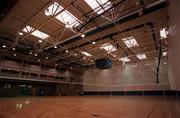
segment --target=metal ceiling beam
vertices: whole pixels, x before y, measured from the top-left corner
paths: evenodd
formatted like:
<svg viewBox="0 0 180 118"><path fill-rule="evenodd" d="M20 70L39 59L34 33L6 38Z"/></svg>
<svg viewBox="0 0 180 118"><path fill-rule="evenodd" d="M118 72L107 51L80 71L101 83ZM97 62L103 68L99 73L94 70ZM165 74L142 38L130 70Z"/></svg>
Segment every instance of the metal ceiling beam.
<svg viewBox="0 0 180 118"><path fill-rule="evenodd" d="M115 24L119 25L124 23L135 19L151 13L155 12L164 8L166 8L167 4L166 6L166 0L160 0L158 1L153 3L146 6L145 5L145 10L144 10L142 8L130 13L127 15L125 15L119 18L108 23L103 24L98 27L94 28L93 28L90 30L86 32L83 33L87 36L90 36L102 31L109 29L115 26ZM64 46L72 43L78 40L82 39L80 35L76 35L74 36L69 38L63 41L59 42L58 46ZM143 15L139 15L140 12L142 12L142 9L143 11ZM49 49L53 49L53 47L49 47L51 48L47 48Z"/></svg>
<svg viewBox="0 0 180 118"><path fill-rule="evenodd" d="M107 39L120 34L123 33L125 33L129 31L134 30L145 27L145 25L149 26L151 27L149 28L154 28L150 26L152 26L154 24L152 22L149 22L141 24L135 26L131 28L126 28L128 29L123 30L120 32L116 32L106 35L101 38L98 38L92 41L98 42L96 41ZM84 43L80 45L73 47L72 47L67 50L72 50L78 48L76 47L80 48L87 45L92 44L91 42L87 42L85 43ZM153 31L151 31L154 43L156 43L156 39L155 34ZM154 46L158 47L157 44Z"/></svg>

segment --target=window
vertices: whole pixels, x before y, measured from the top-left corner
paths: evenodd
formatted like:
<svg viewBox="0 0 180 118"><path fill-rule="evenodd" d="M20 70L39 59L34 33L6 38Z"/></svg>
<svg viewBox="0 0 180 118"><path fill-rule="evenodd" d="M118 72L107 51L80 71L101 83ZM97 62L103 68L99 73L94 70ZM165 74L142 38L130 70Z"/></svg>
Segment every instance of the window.
<svg viewBox="0 0 180 118"><path fill-rule="evenodd" d="M97 14L101 14L102 13L110 8L111 8L112 5L110 1L108 0L85 0L85 1Z"/></svg>
<svg viewBox="0 0 180 118"><path fill-rule="evenodd" d="M80 53L86 56L91 56L93 55L87 52L83 51Z"/></svg>
<svg viewBox="0 0 180 118"><path fill-rule="evenodd" d="M132 37L128 37L123 39L122 40L127 47L129 48L137 46L139 46L139 45L134 37L130 36Z"/></svg>
<svg viewBox="0 0 180 118"><path fill-rule="evenodd" d="M48 16L58 15L55 17L55 18L66 25L66 27L76 27L81 24L81 21L69 12L66 10L56 2L53 3L53 4L48 7L45 11L45 15ZM61 11L63 12L59 13ZM65 10L63 11L61 10Z"/></svg>
<svg viewBox="0 0 180 118"><path fill-rule="evenodd" d="M146 59L147 59L146 55L144 54L136 54L136 57L141 60Z"/></svg>
<svg viewBox="0 0 180 118"><path fill-rule="evenodd" d="M112 45L108 43L104 44L99 48L102 49L103 49L107 51L108 52L112 52L117 51L117 48Z"/></svg>

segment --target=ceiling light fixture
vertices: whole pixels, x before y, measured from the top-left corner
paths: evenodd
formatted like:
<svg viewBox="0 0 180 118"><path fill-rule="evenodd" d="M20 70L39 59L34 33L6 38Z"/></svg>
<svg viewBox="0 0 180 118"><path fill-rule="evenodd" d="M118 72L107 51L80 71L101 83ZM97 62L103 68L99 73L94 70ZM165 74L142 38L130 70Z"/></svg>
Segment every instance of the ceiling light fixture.
<svg viewBox="0 0 180 118"><path fill-rule="evenodd" d="M17 49L14 47L11 49L15 51Z"/></svg>
<svg viewBox="0 0 180 118"><path fill-rule="evenodd" d="M45 59L48 59L47 55Z"/></svg>
<svg viewBox="0 0 180 118"><path fill-rule="evenodd" d="M42 40L37 41L40 43L42 43Z"/></svg>
<svg viewBox="0 0 180 118"><path fill-rule="evenodd" d="M67 23L65 26L66 28L70 28L70 27Z"/></svg>
<svg viewBox="0 0 180 118"><path fill-rule="evenodd" d="M94 45L97 43L94 41L91 43Z"/></svg>
<svg viewBox="0 0 180 118"><path fill-rule="evenodd" d="M161 29L160 30L160 38L163 39L167 38L168 35L167 28L163 28Z"/></svg>
<svg viewBox="0 0 180 118"><path fill-rule="evenodd" d="M18 32L20 33L18 34L22 36L24 34L22 32Z"/></svg>
<svg viewBox="0 0 180 118"><path fill-rule="evenodd" d="M4 48L6 48L6 45L1 46Z"/></svg>
<svg viewBox="0 0 180 118"><path fill-rule="evenodd" d="M68 53L70 51L67 50L64 52Z"/></svg>
<svg viewBox="0 0 180 118"><path fill-rule="evenodd" d="M81 37L84 38L85 36L85 34L81 34Z"/></svg>
<svg viewBox="0 0 180 118"><path fill-rule="evenodd" d="M12 54L15 56L16 56L16 53Z"/></svg>
<svg viewBox="0 0 180 118"><path fill-rule="evenodd" d="M54 48L56 49L57 47L55 44Z"/></svg>
<svg viewBox="0 0 180 118"><path fill-rule="evenodd" d="M38 56L37 52L36 54L33 55Z"/></svg>
<svg viewBox="0 0 180 118"><path fill-rule="evenodd" d="M29 52L30 56L32 53L33 52Z"/></svg>
<svg viewBox="0 0 180 118"><path fill-rule="evenodd" d="M91 56L93 55L87 52L83 51L80 53L86 56Z"/></svg>
<svg viewBox="0 0 180 118"><path fill-rule="evenodd" d="M168 54L168 52L163 52L162 54L163 56L167 56Z"/></svg>

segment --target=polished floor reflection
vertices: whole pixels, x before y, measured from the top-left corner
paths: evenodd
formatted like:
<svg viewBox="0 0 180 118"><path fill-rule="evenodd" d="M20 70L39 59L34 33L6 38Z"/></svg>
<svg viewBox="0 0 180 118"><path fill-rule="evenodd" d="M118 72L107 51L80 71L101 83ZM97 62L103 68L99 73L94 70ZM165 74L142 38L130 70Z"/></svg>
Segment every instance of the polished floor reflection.
<svg viewBox="0 0 180 118"><path fill-rule="evenodd" d="M180 100L176 98L172 97L146 97L132 96L110 97L94 97L90 96L76 97L69 96L67 97L28 97L4 98L0 98L0 118L180 118Z"/></svg>

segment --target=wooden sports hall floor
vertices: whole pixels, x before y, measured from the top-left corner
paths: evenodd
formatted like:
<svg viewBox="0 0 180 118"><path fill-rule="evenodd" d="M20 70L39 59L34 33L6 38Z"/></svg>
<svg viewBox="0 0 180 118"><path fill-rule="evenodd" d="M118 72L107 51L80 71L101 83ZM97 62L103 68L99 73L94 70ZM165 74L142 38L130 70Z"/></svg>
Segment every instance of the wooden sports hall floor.
<svg viewBox="0 0 180 118"><path fill-rule="evenodd" d="M172 97L145 97L136 96L105 97L101 97L97 96L95 97L91 96L75 97L70 96L66 97L35 97L27 98L23 97L9 98L0 98L0 118L180 118L180 100Z"/></svg>

